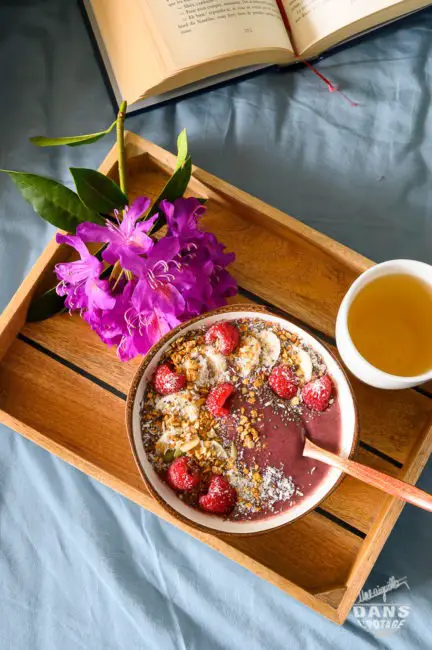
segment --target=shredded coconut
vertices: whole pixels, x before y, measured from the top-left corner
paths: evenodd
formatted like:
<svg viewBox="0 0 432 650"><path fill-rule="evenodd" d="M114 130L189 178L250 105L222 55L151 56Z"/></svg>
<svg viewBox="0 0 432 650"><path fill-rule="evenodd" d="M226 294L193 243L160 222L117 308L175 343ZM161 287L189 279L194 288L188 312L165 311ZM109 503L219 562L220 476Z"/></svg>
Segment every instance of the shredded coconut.
<svg viewBox="0 0 432 650"><path fill-rule="evenodd" d="M283 470L272 466L267 466L264 471L263 476L263 481L260 487L260 495L262 500L265 501L266 505L271 508L275 503L289 501L294 495L296 491L296 488L291 476L284 475Z"/></svg>

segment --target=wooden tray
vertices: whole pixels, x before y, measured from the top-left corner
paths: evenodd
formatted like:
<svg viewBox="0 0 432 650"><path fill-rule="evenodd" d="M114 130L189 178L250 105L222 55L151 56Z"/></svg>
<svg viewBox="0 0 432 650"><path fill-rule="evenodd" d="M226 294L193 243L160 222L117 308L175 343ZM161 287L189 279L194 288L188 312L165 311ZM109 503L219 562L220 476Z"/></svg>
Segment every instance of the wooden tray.
<svg viewBox="0 0 432 650"><path fill-rule="evenodd" d="M52 267L60 259L66 259L67 249L51 242L4 312L0 325L0 420L68 462L223 553L337 623L343 623L401 511L402 503L349 477L318 509L295 523L262 536L235 539L200 533L172 519L147 492L132 458L124 423L124 400L138 361L122 365L80 318L61 315L40 323L24 324L31 294L53 284ZM208 199L208 211L203 223L238 255L233 269L240 286L240 301L262 303L302 322L331 345L338 306L349 285L372 262L273 208L195 167L189 193ZM360 411L361 435L358 460L415 483L432 449L432 400L428 388L394 393L374 390L352 379ZM174 156L129 132L126 138L131 199L140 194L156 196L174 165ZM116 155L112 149L100 169L116 178Z"/></svg>

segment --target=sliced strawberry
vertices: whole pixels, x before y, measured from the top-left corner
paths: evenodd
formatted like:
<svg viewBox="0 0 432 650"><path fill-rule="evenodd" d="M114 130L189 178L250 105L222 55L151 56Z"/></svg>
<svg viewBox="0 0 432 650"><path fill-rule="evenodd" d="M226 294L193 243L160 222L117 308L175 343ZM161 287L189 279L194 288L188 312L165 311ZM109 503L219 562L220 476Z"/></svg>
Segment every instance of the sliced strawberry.
<svg viewBox="0 0 432 650"><path fill-rule="evenodd" d="M288 365L282 364L281 365L274 367L269 377L268 382L271 389L280 397L286 399L291 399L297 394L298 386L298 378L293 371Z"/></svg>
<svg viewBox="0 0 432 650"><path fill-rule="evenodd" d="M185 375L177 373L166 363L164 363L157 368L152 378L153 385L157 392L163 395L167 395L178 392L184 388L187 381Z"/></svg>
<svg viewBox="0 0 432 650"><path fill-rule="evenodd" d="M166 478L168 483L173 489L181 491L189 491L197 487L200 481L200 472L198 468L188 456L182 456L173 461L170 465L167 471Z"/></svg>
<svg viewBox="0 0 432 650"><path fill-rule="evenodd" d="M205 342L209 345L215 343L219 351L224 355L228 355L232 353L238 345L240 337L239 331L236 326L228 322L219 322L209 328L205 335Z"/></svg>
<svg viewBox="0 0 432 650"><path fill-rule="evenodd" d="M234 386L227 382L224 383L220 384L211 390L208 395L206 402L206 406L212 415L218 418L229 416L229 409L225 407L226 400L234 393Z"/></svg>
<svg viewBox="0 0 432 650"><path fill-rule="evenodd" d="M303 387L302 392L302 399L308 408L318 411L323 411L327 408L333 388L332 379L327 375L323 375L322 377L312 380Z"/></svg>
<svg viewBox="0 0 432 650"><path fill-rule="evenodd" d="M237 498L237 493L236 491L225 478L220 475L213 474L210 481L207 493L200 496L199 500L199 504L205 511L217 514L227 514L234 508Z"/></svg>

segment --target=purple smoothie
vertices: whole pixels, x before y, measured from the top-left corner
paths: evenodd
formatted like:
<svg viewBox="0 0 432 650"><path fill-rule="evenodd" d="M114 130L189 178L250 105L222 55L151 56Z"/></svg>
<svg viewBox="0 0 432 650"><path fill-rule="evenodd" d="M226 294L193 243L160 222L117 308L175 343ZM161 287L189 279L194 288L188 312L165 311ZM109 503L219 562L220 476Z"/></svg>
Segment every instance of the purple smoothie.
<svg viewBox="0 0 432 650"><path fill-rule="evenodd" d="M263 474L267 468L275 468L274 473L291 480L296 490L292 498L283 500L274 500L274 495L271 503L266 506L265 499L261 510L241 513L236 509L230 517L237 519L261 519L284 511L313 493L331 469L325 464L310 458L303 457L304 437L305 430L312 441L334 453L338 453L341 440L341 415L337 396L333 395L333 401L323 413L313 412L300 405L294 408L290 407L289 402L278 398L267 388L257 392L255 404L251 405L237 392L233 397L231 404L231 413L226 422L226 435L240 450L239 461L249 467L258 467L258 471ZM244 415L249 417L254 409L259 415L254 427L259 433L259 441L253 449L243 447L237 430L241 406L245 411Z"/></svg>

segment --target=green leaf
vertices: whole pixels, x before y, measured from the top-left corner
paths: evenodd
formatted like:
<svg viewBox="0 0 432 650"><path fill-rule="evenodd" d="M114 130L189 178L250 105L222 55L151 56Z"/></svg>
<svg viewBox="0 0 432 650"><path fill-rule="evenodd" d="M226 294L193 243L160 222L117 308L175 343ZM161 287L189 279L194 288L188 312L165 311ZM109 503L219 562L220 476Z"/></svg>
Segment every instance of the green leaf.
<svg viewBox="0 0 432 650"><path fill-rule="evenodd" d="M6 170L0 170L8 174L20 191L25 200L29 202L33 208L42 218L58 228L74 234L76 229L80 222L87 221L104 224L104 220L98 213L88 209L74 192L58 182L48 178L29 173Z"/></svg>
<svg viewBox="0 0 432 650"><path fill-rule="evenodd" d="M187 158L188 152L188 146L186 129L183 129L179 135L177 141L177 157L175 171L184 165Z"/></svg>
<svg viewBox="0 0 432 650"><path fill-rule="evenodd" d="M89 208L98 212L108 213L117 208L123 208L127 203L127 198L117 184L106 176L95 170L83 168L69 168L74 179L78 195L83 203Z"/></svg>
<svg viewBox="0 0 432 650"><path fill-rule="evenodd" d="M153 204L148 213L141 220L147 220L151 217L158 211L160 202L166 200L172 202L183 196L190 179L192 171L192 161L190 156L188 156L188 149L186 129L182 129L184 130L179 134L177 142L178 153L177 154L176 166L172 175ZM151 229L151 234L156 233L165 223L165 217L161 214Z"/></svg>
<svg viewBox="0 0 432 650"><path fill-rule="evenodd" d="M57 295L55 287L32 299L27 316L27 322L35 322L44 320L64 310L65 310L64 303L65 298Z"/></svg>
<svg viewBox="0 0 432 650"><path fill-rule="evenodd" d="M99 140L112 131L116 124L115 120L106 130L90 134L53 138L42 136L37 136L30 138L30 142L37 146L43 147L56 146L61 146L65 145L70 146L78 146L86 144L90 144Z"/></svg>
<svg viewBox="0 0 432 650"><path fill-rule="evenodd" d="M183 166L176 170L171 177L154 203L146 217L147 220L158 211L160 202L163 200L167 200L171 202L183 196L190 180L192 169L192 161L190 155L186 160ZM153 234L159 230L165 223L165 219L163 215L160 215L153 226L151 233Z"/></svg>

